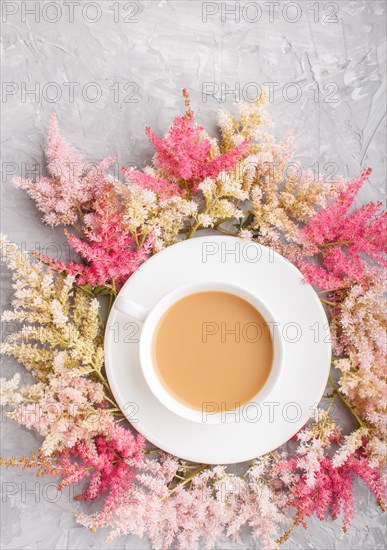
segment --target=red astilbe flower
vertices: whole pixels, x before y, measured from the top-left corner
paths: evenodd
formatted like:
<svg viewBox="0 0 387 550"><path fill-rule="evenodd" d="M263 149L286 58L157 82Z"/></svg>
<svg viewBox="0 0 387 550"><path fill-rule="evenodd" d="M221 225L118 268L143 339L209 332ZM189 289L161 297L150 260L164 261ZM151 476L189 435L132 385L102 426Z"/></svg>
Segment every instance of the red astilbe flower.
<svg viewBox="0 0 387 550"><path fill-rule="evenodd" d="M107 494L101 514L106 514L118 507L135 478L135 469L143 460L143 452L145 440L140 434L135 437L130 430L125 429L115 423L111 423L109 434L95 437L95 447L82 443L62 454L58 461L61 471L62 480L59 489L67 485L86 478L90 479L87 489L75 498L78 500L92 501Z"/></svg>
<svg viewBox="0 0 387 550"><path fill-rule="evenodd" d="M184 194L184 190L179 184L164 178L156 177L149 173L137 171L132 168L123 167L122 171L127 181L153 191L163 200L167 200L175 196L180 196Z"/></svg>
<svg viewBox="0 0 387 550"><path fill-rule="evenodd" d="M124 220L124 212L113 185L105 181L103 187L95 198L92 212L85 215L83 230L84 238L75 235L66 229L65 231L69 244L87 263L54 261L46 257L39 258L57 271L62 271L75 276L77 284L82 286L87 285L94 287L114 284L116 290L120 289L129 276L135 272L151 253L152 240L150 235L141 245L137 245L136 237L127 230Z"/></svg>
<svg viewBox="0 0 387 550"><path fill-rule="evenodd" d="M223 155L219 152L207 135L204 128L200 125L193 126L194 120L194 114L191 108L188 91L184 88L183 93L185 100L186 110L185 115L176 118L164 138L160 138L148 127L145 131L156 151L153 163L158 173L156 175L123 168L124 175L130 182L142 185L160 194L162 198L179 195L187 189L199 193L198 185L207 177L216 178L220 172L229 170L241 159L247 154L250 144L249 140L243 142Z"/></svg>
<svg viewBox="0 0 387 550"><path fill-rule="evenodd" d="M375 496L381 508L385 511L385 487L379 471L371 466L369 460L363 453L363 449L358 449L346 459L341 466L337 467L331 457L324 455L320 457L318 467L314 466L314 479L311 484L304 468L305 457L301 459L296 457L280 460L275 469L279 476L291 480L287 486L288 494L288 500L287 505L295 509L294 523L306 526L306 518L315 514L320 520L324 520L329 515L335 520L343 511L343 518L342 529L346 532L354 516L355 508L354 502L353 483L356 476L363 480Z"/></svg>
<svg viewBox="0 0 387 550"><path fill-rule="evenodd" d="M14 178L13 183L18 187L25 189L35 201L38 208L44 214L43 219L46 223L53 226L60 225L72 225L76 223L79 209L89 210L106 172L114 161L114 157L107 157L96 166L86 162L63 138L59 132L56 115L53 113L50 120L47 142L45 153L47 160L47 169L50 177L38 177L35 181L28 179Z"/></svg>
<svg viewBox="0 0 387 550"><path fill-rule="evenodd" d="M358 192L371 173L371 169L367 169L347 186L332 203L312 217L301 232L302 239L306 255L322 258L322 266L317 266L304 260L298 261L298 266L304 275L307 281L316 286L329 290L346 286L346 282L350 281L362 284L366 277L367 271L366 262L363 256L368 256L379 266L383 267L387 266L386 255L387 213L381 210L381 203L370 203L352 212L349 211Z"/></svg>
<svg viewBox="0 0 387 550"><path fill-rule="evenodd" d="M65 487L84 480L90 481L82 493L76 496L75 500L92 501L102 496L106 496L101 515L108 514L122 503L123 498L135 479L136 468L143 463L145 440L141 433L136 436L129 430L112 421L104 425L102 433L91 441L80 442L71 448L67 448L60 452L55 452L48 458L40 449L39 453L33 453L32 458L24 457L7 461L6 466L19 466L24 469L38 469L38 476L48 475L55 476L60 476L59 491Z"/></svg>

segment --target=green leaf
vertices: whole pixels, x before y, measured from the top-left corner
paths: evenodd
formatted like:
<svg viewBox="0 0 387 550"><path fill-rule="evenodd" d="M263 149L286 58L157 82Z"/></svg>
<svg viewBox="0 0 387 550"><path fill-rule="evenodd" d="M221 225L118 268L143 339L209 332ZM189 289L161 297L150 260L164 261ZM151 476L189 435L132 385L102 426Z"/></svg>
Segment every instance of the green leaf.
<svg viewBox="0 0 387 550"><path fill-rule="evenodd" d="M259 226L258 228L253 231L253 233L252 238L256 240L258 240L261 235L260 228Z"/></svg>
<svg viewBox="0 0 387 550"><path fill-rule="evenodd" d="M242 225L242 229L245 229L249 227L252 223L254 219L254 214L250 213L246 218Z"/></svg>
<svg viewBox="0 0 387 550"><path fill-rule="evenodd" d="M254 219L254 214L250 213L249 213L243 221L243 218L239 218L239 223L237 224L233 224L235 228L239 231L246 229L251 225Z"/></svg>

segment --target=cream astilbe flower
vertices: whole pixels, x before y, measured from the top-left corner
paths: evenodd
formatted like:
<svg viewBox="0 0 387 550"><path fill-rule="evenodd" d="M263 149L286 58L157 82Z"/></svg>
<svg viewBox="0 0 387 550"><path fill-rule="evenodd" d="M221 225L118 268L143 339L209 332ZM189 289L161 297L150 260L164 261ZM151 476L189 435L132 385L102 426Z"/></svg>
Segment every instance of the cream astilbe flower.
<svg viewBox="0 0 387 550"><path fill-rule="evenodd" d="M124 219L129 231L139 234L143 238L151 234L154 238L153 250L156 252L179 240L179 232L184 229L185 225L197 213L198 203L194 200L189 200L179 196L172 197L165 201L160 199L153 191L134 184L124 184L116 182L123 197L125 212Z"/></svg>
<svg viewBox="0 0 387 550"><path fill-rule="evenodd" d="M4 378L0 378L0 401L3 406L10 403L15 404L20 403L22 399L20 395L15 391L18 389L20 381L20 374L16 373L11 379L7 380Z"/></svg>
<svg viewBox="0 0 387 550"><path fill-rule="evenodd" d="M221 132L221 151L227 151L233 148L242 139L255 141L262 126L267 126L271 125L271 121L268 115L263 109L266 102L267 94L263 92L257 101L253 102L244 102L238 103L239 119L224 109L220 111L218 124ZM250 148L251 152L257 152L261 150L257 143L252 143Z"/></svg>
<svg viewBox="0 0 387 550"><path fill-rule="evenodd" d="M242 189L248 192L252 206L251 211L253 215L249 226L243 229L259 231L261 243L275 247L280 253L297 257L301 252L298 246L301 242L299 231L300 223L308 221L318 208L323 207L332 199L336 197L346 184L342 179L326 183L323 178L309 170L304 171L293 159L295 147L292 134L288 134L282 142L277 142L272 135L262 131L262 127L271 123L263 109L266 98L263 93L257 102L238 104L239 119L225 111L220 112L219 124L221 132L221 150L227 151L241 138L251 140L249 154L239 161L228 173L228 179L242 180Z"/></svg>
<svg viewBox="0 0 387 550"><path fill-rule="evenodd" d="M325 183L321 177L308 170L297 170L296 163L292 164L293 149L291 143L291 138L286 138L273 153L272 159L262 168L258 166L256 172L256 178L251 190L252 208L251 210L259 227L263 240L268 244L276 246L282 244L285 251L285 244L290 243L300 244L302 240L300 234L300 223L305 223L315 214L318 209L325 206L329 201L337 196L339 192L346 184L344 180L340 180L334 183Z"/></svg>
<svg viewBox="0 0 387 550"><path fill-rule="evenodd" d="M249 194L243 186L243 178L238 176L237 170L233 170L228 173L222 171L217 179L218 192L220 196L231 198L239 201L243 201L249 199Z"/></svg>
<svg viewBox="0 0 387 550"><path fill-rule="evenodd" d="M194 225L195 229L200 228L212 227L226 221L234 218L238 219L244 216L244 212L238 208L237 204L241 201L248 199L248 194L242 187L243 181L237 178L235 170L228 172L221 172L216 179L207 178L199 184L199 188L203 195L204 201L198 213L194 216L196 221Z"/></svg>
<svg viewBox="0 0 387 550"><path fill-rule="evenodd" d="M344 443L340 447L338 451L334 454L332 462L335 467L342 466L351 455L358 449L363 446L364 440L368 435L368 431L365 427L361 427L353 432L349 435L344 438Z"/></svg>
<svg viewBox="0 0 387 550"><path fill-rule="evenodd" d="M66 366L76 374L99 373L103 363L103 351L97 300L88 298L81 289L73 286L73 277L63 277L51 272L40 262L30 263L25 255L21 253L17 246L1 236L2 259L13 272L13 285L15 289L15 296L12 302L12 309L4 312L2 320L19 324L18 329L9 336L1 348L2 353L14 357L35 375L36 379L45 381L51 372L58 354L61 350L66 351Z"/></svg>

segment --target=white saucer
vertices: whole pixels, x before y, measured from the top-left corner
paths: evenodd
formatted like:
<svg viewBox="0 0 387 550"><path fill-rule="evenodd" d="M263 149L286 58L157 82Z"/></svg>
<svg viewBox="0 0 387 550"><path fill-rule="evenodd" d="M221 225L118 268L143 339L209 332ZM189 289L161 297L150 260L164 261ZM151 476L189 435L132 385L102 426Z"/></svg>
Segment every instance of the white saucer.
<svg viewBox="0 0 387 550"><path fill-rule="evenodd" d="M138 349L141 324L119 312L113 307L108 320L105 337L105 358L107 374L110 386L118 404L134 427L156 446L178 457L201 463L222 464L243 462L271 451L286 442L305 424L323 395L330 369L331 349L328 321L318 296L310 285L304 283L299 270L281 256L264 246L227 236L208 236L193 239L171 246L149 259L125 284L120 293L150 309L168 292L189 281L216 280L244 285L266 303L279 323L284 339L285 366L278 382L259 408L247 408L236 422L227 422L220 424L197 423L177 416L158 401L145 382L139 362Z"/></svg>

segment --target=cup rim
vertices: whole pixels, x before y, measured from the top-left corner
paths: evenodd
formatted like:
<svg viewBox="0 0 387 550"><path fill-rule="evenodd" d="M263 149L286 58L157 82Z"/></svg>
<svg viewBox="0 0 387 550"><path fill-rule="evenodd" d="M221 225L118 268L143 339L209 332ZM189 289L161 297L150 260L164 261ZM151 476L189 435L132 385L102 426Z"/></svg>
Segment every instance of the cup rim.
<svg viewBox="0 0 387 550"><path fill-rule="evenodd" d="M139 346L140 364L146 383L157 400L175 414L185 419L200 423L214 424L235 422L242 408L254 403L259 405L271 393L278 382L283 366L283 344L282 335L276 323L275 317L270 309L259 296L253 293L244 286L225 281L207 280L202 280L185 283L165 294L152 308L145 319L141 332ZM273 343L274 355L273 362L269 376L264 385L248 402L232 410L205 414L207 419L203 421L203 410L191 408L173 396L168 390L157 373L153 356L153 339L155 330L164 313L177 302L181 299L192 294L207 291L221 291L228 292L246 300L261 313L265 320L273 323Z"/></svg>

